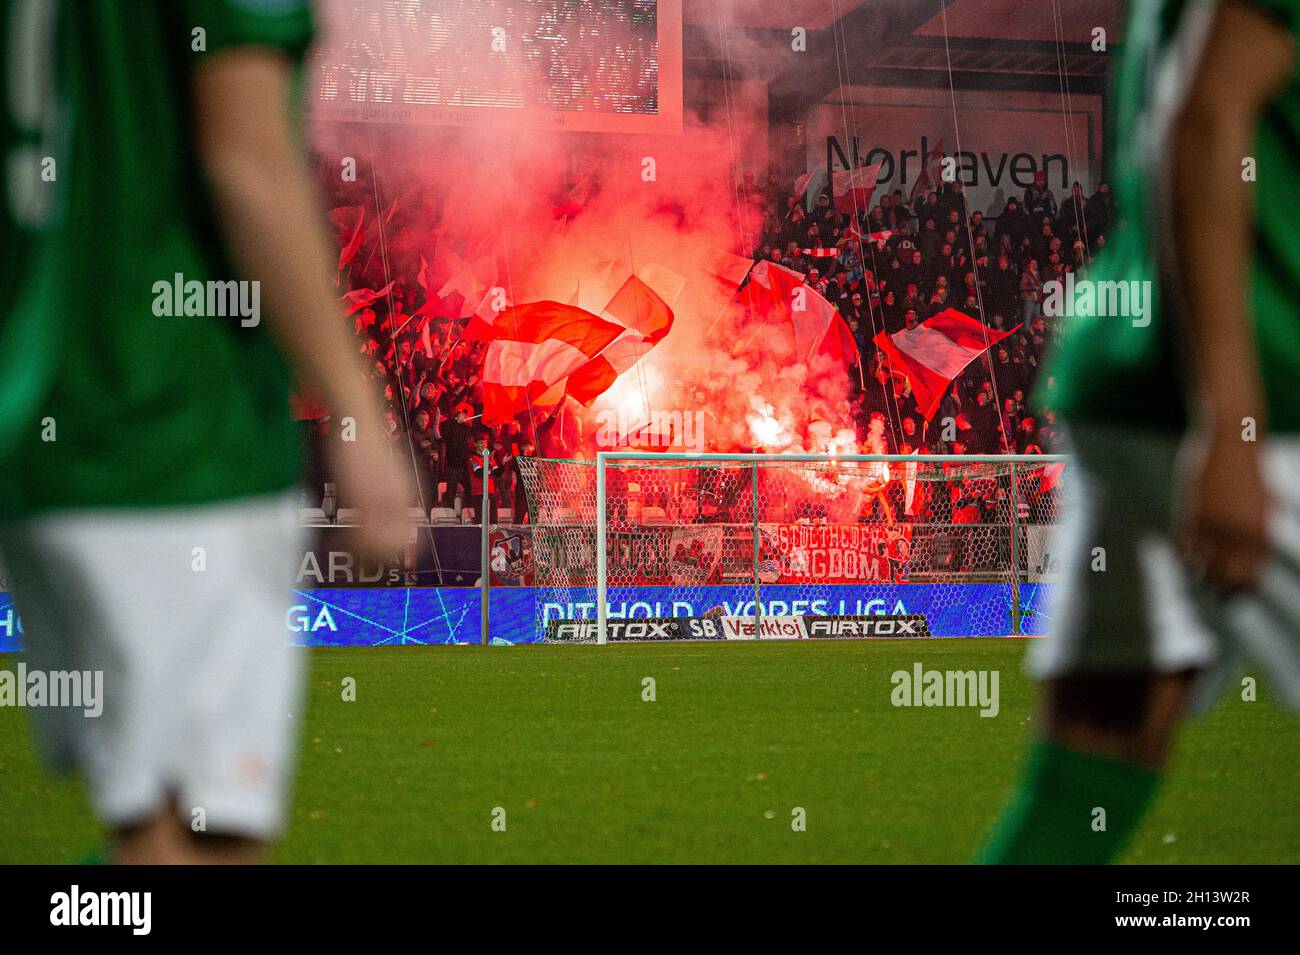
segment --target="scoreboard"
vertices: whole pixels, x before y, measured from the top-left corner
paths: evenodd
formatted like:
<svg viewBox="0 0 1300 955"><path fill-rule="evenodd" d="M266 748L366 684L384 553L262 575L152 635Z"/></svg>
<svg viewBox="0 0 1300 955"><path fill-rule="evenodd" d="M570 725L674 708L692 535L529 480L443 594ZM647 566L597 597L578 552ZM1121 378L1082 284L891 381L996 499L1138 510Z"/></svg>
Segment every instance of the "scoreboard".
<svg viewBox="0 0 1300 955"><path fill-rule="evenodd" d="M679 133L682 114L682 49L681 0L326 0L320 7L321 39L310 61L309 104L314 118L333 121L505 126L614 132Z"/></svg>

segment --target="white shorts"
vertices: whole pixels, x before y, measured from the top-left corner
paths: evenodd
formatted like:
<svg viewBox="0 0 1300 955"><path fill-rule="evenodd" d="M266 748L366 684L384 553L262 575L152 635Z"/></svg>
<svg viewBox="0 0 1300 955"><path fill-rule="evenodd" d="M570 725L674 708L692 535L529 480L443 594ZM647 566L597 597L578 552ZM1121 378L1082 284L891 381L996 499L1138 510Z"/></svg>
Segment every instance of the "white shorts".
<svg viewBox="0 0 1300 955"><path fill-rule="evenodd" d="M1051 608L1055 638L1035 641L1028 656L1029 672L1041 679L1081 673L1200 670L1197 708L1208 706L1229 679L1249 663L1259 668L1272 692L1288 707L1300 710L1300 479L1300 438L1272 439L1264 448L1265 478L1275 498L1269 526L1273 552L1256 593L1224 600L1196 585L1177 552L1171 535L1174 467L1179 435L1112 427L1076 426L1071 433L1075 456L1066 470L1064 511L1066 515L1054 547L1065 569ZM1226 498L1238 490L1227 486L1221 490Z"/></svg>
<svg viewBox="0 0 1300 955"><path fill-rule="evenodd" d="M40 707L31 709L46 756L57 768L75 768L85 775L96 814L115 827L143 820L173 797L193 829L267 839L282 828L286 793L296 751L295 717L300 711L302 650L291 648L284 619L301 541L296 492L209 505L169 509L68 511L0 524L0 544L21 619L27 671L102 671L103 714L89 717L81 707Z"/></svg>

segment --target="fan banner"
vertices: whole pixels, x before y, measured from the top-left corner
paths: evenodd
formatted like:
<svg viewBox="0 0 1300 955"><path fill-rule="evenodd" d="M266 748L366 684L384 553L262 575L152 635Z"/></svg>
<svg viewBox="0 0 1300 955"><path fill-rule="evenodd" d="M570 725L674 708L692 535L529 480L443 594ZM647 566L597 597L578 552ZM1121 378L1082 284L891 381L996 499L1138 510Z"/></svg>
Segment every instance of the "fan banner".
<svg viewBox="0 0 1300 955"><path fill-rule="evenodd" d="M906 579L907 562L911 552L912 524L762 524L763 552L760 556L759 577L761 583L859 583L899 581Z"/></svg>
<svg viewBox="0 0 1300 955"><path fill-rule="evenodd" d="M832 524L764 523L760 525L759 585L892 583L906 581L914 527L909 524ZM696 586L731 583L753 578L754 560L752 524L620 527L607 533L607 573L613 587L667 584ZM594 585L594 568L590 563L595 533L588 531L589 540L533 536L536 580L560 573L575 585Z"/></svg>

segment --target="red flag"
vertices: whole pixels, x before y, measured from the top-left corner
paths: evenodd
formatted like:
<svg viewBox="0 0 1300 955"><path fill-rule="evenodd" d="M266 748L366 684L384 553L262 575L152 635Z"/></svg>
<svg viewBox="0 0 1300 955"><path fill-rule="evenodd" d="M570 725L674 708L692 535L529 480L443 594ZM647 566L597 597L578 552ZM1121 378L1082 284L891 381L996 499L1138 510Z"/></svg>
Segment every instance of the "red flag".
<svg viewBox="0 0 1300 955"><path fill-rule="evenodd" d="M795 180L794 187L794 198L797 200L803 198L815 171L809 170Z"/></svg>
<svg viewBox="0 0 1300 955"><path fill-rule="evenodd" d="M422 322L421 331L421 343L427 358L431 360L435 357L430 335L430 319L426 317Z"/></svg>
<svg viewBox="0 0 1300 955"><path fill-rule="evenodd" d="M380 290L364 289L355 289L348 292L341 299L348 305L344 314L349 315L358 310L369 306L389 293L395 283L391 281Z"/></svg>
<svg viewBox="0 0 1300 955"><path fill-rule="evenodd" d="M874 191L881 163L876 163L871 165L832 173L832 186L833 202L835 210L842 213L869 209L871 197Z"/></svg>
<svg viewBox="0 0 1300 955"><path fill-rule="evenodd" d="M816 347L816 354L827 357L846 367L852 367L860 362L860 354L857 342L843 316L836 312L829 320L820 342Z"/></svg>
<svg viewBox="0 0 1300 955"><path fill-rule="evenodd" d="M911 385L919 409L927 421L933 417L946 391L968 364L994 344L1016 332L1020 326L1004 332L993 330L976 319L949 307L912 329L905 329L890 335L882 331L873 338L873 342L886 356L891 374L904 374Z"/></svg>
<svg viewBox="0 0 1300 955"><path fill-rule="evenodd" d="M635 276L630 276L601 313L601 318L623 326L620 336L598 355L570 376L565 393L587 406L615 382L618 376L630 368L666 336L671 329L674 319L673 312L657 293Z"/></svg>
<svg viewBox="0 0 1300 955"><path fill-rule="evenodd" d="M895 230L885 230L864 234L855 221L846 230L845 235L860 243L866 243L875 242L878 250L883 250L889 239L895 234Z"/></svg>
<svg viewBox="0 0 1300 955"><path fill-rule="evenodd" d="M506 423L557 382L581 368L617 338L625 330L582 309L551 301L541 301L505 309L494 324L494 337L488 347L483 366L484 424Z"/></svg>
<svg viewBox="0 0 1300 955"><path fill-rule="evenodd" d="M415 311L414 315L430 315L439 300L430 290L430 283L431 277L428 264L422 253L420 259L420 266L417 276L417 284L425 293L425 299L422 305Z"/></svg>
<svg viewBox="0 0 1300 955"><path fill-rule="evenodd" d="M914 200L921 194L937 188L938 183L942 181L942 163L944 158L943 141L941 138L923 161L921 172L910 193L909 201Z"/></svg>
<svg viewBox="0 0 1300 955"><path fill-rule="evenodd" d="M483 323L490 324L496 317L496 313L491 310L492 288L497 281L498 274L496 261L492 256L486 256L471 263L452 251L446 257L451 268L451 277L437 293L439 298L445 298L457 292L461 294L464 303L460 314L472 313L482 319ZM488 340L492 336L478 333L466 337ZM475 321L471 321L471 327L475 326Z"/></svg>
<svg viewBox="0 0 1300 955"><path fill-rule="evenodd" d="M755 263L753 259L740 256L725 252L719 252L714 254L711 261L705 265L705 270L731 289L738 289Z"/></svg>
<svg viewBox="0 0 1300 955"><path fill-rule="evenodd" d="M1038 494L1048 493L1058 485L1063 475L1065 466L1062 461L1046 465L1040 472Z"/></svg>
<svg viewBox="0 0 1300 955"><path fill-rule="evenodd" d="M365 234L364 226L365 210L363 205L338 207L330 211L328 215L330 222L339 228L338 240L341 246L337 269L342 270L354 259L364 240Z"/></svg>
<svg viewBox="0 0 1300 955"><path fill-rule="evenodd" d="M786 320L791 324L799 360L806 361L818 354L831 355L850 365L857 354L857 348L842 316L820 293L805 284L802 274L770 261L761 261L751 269L749 282L739 295L739 300L756 314L768 320Z"/></svg>

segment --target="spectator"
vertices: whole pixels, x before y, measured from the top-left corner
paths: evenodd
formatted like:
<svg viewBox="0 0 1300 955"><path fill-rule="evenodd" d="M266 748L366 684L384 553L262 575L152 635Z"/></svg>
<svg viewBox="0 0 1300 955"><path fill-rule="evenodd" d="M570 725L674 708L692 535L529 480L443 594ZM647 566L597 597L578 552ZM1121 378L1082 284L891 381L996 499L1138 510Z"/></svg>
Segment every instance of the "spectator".
<svg viewBox="0 0 1300 955"><path fill-rule="evenodd" d="M471 446L472 429L469 421L474 408L467 403L460 403L453 409L451 417L443 426L443 435L446 451L446 486L442 501L443 506L455 508L458 513L465 504L465 499L472 495L472 483L468 468Z"/></svg>
<svg viewBox="0 0 1300 955"><path fill-rule="evenodd" d="M1030 259L1022 276L1020 285L1022 306L1022 322L1029 325L1039 313L1040 303L1044 300L1045 294L1037 260Z"/></svg>

